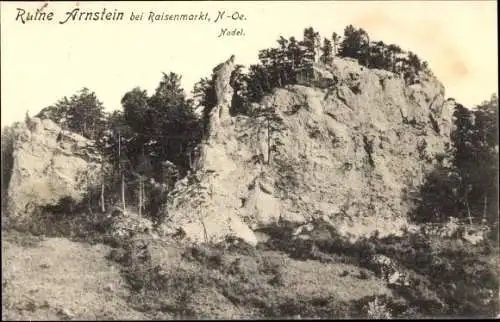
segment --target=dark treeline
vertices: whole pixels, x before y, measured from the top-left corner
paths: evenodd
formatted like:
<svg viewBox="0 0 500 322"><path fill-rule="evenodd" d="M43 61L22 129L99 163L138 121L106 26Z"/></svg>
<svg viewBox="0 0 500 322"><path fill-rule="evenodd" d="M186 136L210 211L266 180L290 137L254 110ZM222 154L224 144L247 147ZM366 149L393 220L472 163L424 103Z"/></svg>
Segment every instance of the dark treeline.
<svg viewBox="0 0 500 322"><path fill-rule="evenodd" d="M316 62L328 66L332 64L335 57L355 59L362 65L368 68L384 69L402 75L407 85L419 82L419 72L430 73L427 62L423 61L414 53L405 51L395 44L386 44L382 41L372 42L365 30L349 25L344 30L343 38L335 32L329 37L323 37L311 27L304 29L301 41L294 36L287 38L280 36L276 47L260 50L258 56L260 63L248 66L248 72L243 73L243 66L238 66L233 75L233 86L235 90L233 107L235 112L248 114L248 105L253 102L258 102L275 88L297 84L306 84L314 78L313 67ZM203 78L196 84L194 94L200 97L203 105L209 107L215 106L215 97L213 93L213 84L211 78Z"/></svg>
<svg viewBox="0 0 500 322"><path fill-rule="evenodd" d="M451 162L442 162L427 178L426 182L417 193L419 200L414 219L421 222L434 222L445 221L451 216L460 218L469 223L486 223L494 229L492 236L497 236L498 218L498 167L499 163L498 146L498 97L494 94L490 100L484 102L473 109L469 109L460 104L456 104L454 115L454 122L455 128L451 135L452 143L446 154Z"/></svg>
<svg viewBox="0 0 500 322"><path fill-rule="evenodd" d="M195 114L192 100L187 99L180 83L181 77L174 73L164 74L153 95L149 96L146 91L135 88L125 94L121 101L122 109L109 113L104 112L103 106L94 93L85 88L70 98L63 98L55 104L42 110L36 117L49 118L61 125L63 129L75 132L95 141L98 149L103 157L103 164L112 165L104 171L102 185L91 189L95 200L100 200L100 208L105 211L107 205L116 204L123 208L131 206L139 209L140 213L148 214L154 217L159 214L159 209L168 191L179 178L183 177L192 166L193 151L200 141L203 133L203 124Z"/></svg>
<svg viewBox="0 0 500 322"><path fill-rule="evenodd" d="M194 99L189 99L181 85L181 75L165 72L152 96L138 87L126 92L121 101L122 109L111 113L105 113L103 106L94 93L85 88L70 98L65 97L52 106L43 109L37 116L52 119L64 128L75 132L95 141L104 158L104 163L112 165L111 170L105 171L102 185L95 190L103 211L106 205L118 203L123 207L131 205L155 218L159 213L159 208L174 183L195 168L198 146L204 136L209 113L216 103L213 75L203 78L196 83L192 91ZM231 85L234 90L232 112L255 116L249 107L275 88L299 83L306 85L313 77L314 64L321 64L327 68L339 57L348 57L354 59L367 68L384 69L401 75L408 85L418 81L418 76L422 73L430 74L427 64L412 52L406 52L396 45L370 41L367 31L350 26L346 27L342 37L336 33L323 38L310 27L305 29L301 39L279 37L276 47L261 50L258 55L259 63L248 67L245 73L244 66L238 65L231 78ZM422 202L416 211L417 220L426 221L443 220L449 216L461 216L467 218L487 217L490 222L497 216L496 179L498 152L496 137L498 107L496 97L472 111L459 105L455 113L457 129L453 135L453 143L448 152L454 162L448 166L442 166L431 175L420 192ZM203 108L203 117L196 116L196 99ZM272 111L262 109L261 113L272 116Z"/></svg>
<svg viewBox="0 0 500 322"><path fill-rule="evenodd" d="M250 66L248 74L243 78L248 89L247 101L259 101L264 94L268 93L274 88L297 83L306 83L313 77L312 68L314 63L320 63L327 66L331 65L335 57L352 58L365 67L387 70L402 75L408 85L417 82L419 72L425 72L430 73L427 63L422 61L415 53L403 51L399 46L392 44L388 45L381 41L373 42L365 30L349 25L344 30L343 38L334 32L329 38L323 37L311 27L305 29L302 40L298 41L295 37L286 38L282 37L277 40L278 46L274 48L264 49L259 52L259 64Z"/></svg>

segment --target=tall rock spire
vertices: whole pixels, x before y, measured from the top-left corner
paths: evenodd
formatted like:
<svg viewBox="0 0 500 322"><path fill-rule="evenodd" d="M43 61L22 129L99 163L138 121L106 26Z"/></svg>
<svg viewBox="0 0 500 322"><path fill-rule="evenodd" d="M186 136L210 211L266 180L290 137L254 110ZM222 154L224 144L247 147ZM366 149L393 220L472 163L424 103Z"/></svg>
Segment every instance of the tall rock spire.
<svg viewBox="0 0 500 322"><path fill-rule="evenodd" d="M233 54L228 60L214 68L213 72L214 74L214 85L216 94L217 104L212 113L211 122L214 121L218 125L222 121L228 119L230 116L229 111L234 91L230 84L231 75L235 68L235 57Z"/></svg>

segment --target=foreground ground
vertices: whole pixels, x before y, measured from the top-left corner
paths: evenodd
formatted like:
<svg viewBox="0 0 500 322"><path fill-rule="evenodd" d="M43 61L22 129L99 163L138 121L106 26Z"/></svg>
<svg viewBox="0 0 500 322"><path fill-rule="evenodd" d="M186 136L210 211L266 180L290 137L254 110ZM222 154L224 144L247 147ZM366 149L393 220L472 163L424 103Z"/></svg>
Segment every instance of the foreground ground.
<svg viewBox="0 0 500 322"><path fill-rule="evenodd" d="M383 242L367 241L349 245L335 236L313 236L308 240L290 240L286 235L272 235L269 241L254 248L236 239L213 245L190 246L179 240L162 241L146 235L140 235L113 243L113 247L99 243L76 242L65 238L43 238L13 231L2 231L2 305L3 319L13 320L80 319L161 319L184 318L255 318L272 317L295 318L326 318L369 317L373 318L441 316L494 316L498 310L498 253L491 249L477 248L458 243L442 241L436 246L410 239L390 240ZM411 284L404 286L392 284L364 259L376 250L399 259L402 267L410 277ZM410 240L414 249L407 247Z"/></svg>
<svg viewBox="0 0 500 322"><path fill-rule="evenodd" d="M109 246L99 245L92 245L72 242L64 238L43 238L12 232L2 232L2 277L3 295L2 299L3 313L2 318L9 320L90 319L115 319L122 316L131 319L142 319L144 315L131 309L125 300L127 292L126 286L121 275L119 266L105 258L109 250Z"/></svg>

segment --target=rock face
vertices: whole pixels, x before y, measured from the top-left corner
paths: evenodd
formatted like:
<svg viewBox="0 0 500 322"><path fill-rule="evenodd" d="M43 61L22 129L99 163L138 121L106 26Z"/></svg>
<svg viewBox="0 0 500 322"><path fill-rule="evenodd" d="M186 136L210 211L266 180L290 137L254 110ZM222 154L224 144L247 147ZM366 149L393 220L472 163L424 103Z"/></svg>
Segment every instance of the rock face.
<svg viewBox="0 0 500 322"><path fill-rule="evenodd" d="M444 152L451 130L451 105L444 102L444 87L434 77L421 74L419 83L407 86L401 77L388 71L367 69L352 60L335 59L333 66L314 66L321 85L313 87L298 85L277 89L261 101L260 107L274 107L277 115L256 117L237 116L232 118L231 124L221 124L210 130L219 132L216 137L211 137L205 146L202 169L191 178L197 183L179 182L166 208L168 215L167 226L171 228L182 227L192 240L219 239L228 234L234 234L252 243L257 243L251 230L284 220L302 223L318 218L328 221L341 233L355 238L371 234L378 229L380 237L398 231L408 223L406 219L410 206L406 198L408 188L418 188L426 174L438 161L437 155ZM217 97L227 104L230 91L224 91L229 87L217 84Z"/></svg>
<svg viewBox="0 0 500 322"><path fill-rule="evenodd" d="M94 151L92 142L77 134L63 130L51 120L47 119L31 118L28 124L20 122L13 126L13 150L12 157L13 163L10 181L7 188L8 214L15 222L24 220L29 218L37 208L56 205L65 198L70 198L77 202L81 201L89 185L98 182L101 165L100 156Z"/></svg>

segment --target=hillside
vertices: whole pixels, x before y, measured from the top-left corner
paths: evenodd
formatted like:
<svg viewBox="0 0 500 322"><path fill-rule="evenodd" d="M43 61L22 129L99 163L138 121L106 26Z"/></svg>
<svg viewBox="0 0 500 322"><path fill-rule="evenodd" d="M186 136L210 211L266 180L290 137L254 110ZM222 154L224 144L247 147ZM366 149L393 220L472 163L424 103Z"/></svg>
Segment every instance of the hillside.
<svg viewBox="0 0 500 322"><path fill-rule="evenodd" d="M445 98L444 86L429 72L419 71L410 83L400 73L365 67L352 59L335 57L330 64L313 63L312 76L291 84L275 87L242 113L237 113L233 75L237 67L235 56L214 68L213 89L215 105L197 120L188 111L175 74L165 76L167 85L176 84L178 105L163 105L161 90L150 98L137 89L122 102L130 121L149 123L163 109L194 127L206 121L207 129L202 136L162 143L163 132L127 128L124 115L114 115L116 123L101 132L80 124L82 136L66 129L59 120L67 118L64 109L48 108L56 121L41 116L30 118L10 128L7 149L2 148L2 172L9 174L1 195L8 203L2 214L2 306L4 319L64 319L307 318L355 318L492 317L500 311L498 247L486 235L485 225L457 223L456 218L435 226L432 222L416 223L411 218L421 188L436 168L449 166L449 146L453 144L455 104ZM142 205L146 195L160 206L159 216ZM160 156L153 163L139 146L149 144ZM175 151L176 163L160 158ZM150 170L140 170L144 160L150 161ZM89 97L74 97L75 107ZM164 131L164 124L163 119L154 124ZM183 150L188 150L189 162L184 162ZM164 180L147 176L151 172Z"/></svg>

